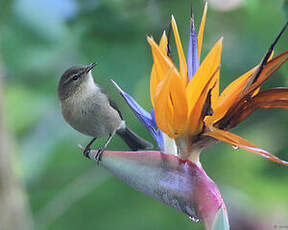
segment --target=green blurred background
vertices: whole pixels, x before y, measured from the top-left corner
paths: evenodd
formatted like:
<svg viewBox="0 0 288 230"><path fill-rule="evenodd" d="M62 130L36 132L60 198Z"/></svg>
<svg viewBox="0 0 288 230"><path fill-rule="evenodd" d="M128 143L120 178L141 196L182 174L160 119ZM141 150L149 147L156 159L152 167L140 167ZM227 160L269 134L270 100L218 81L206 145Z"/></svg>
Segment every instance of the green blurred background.
<svg viewBox="0 0 288 230"><path fill-rule="evenodd" d="M58 79L66 68L76 64L86 64L97 61L99 65L93 72L96 82L101 84L119 105L130 127L135 131L151 141L152 139L111 85L109 79L113 79L136 99L145 109L151 110L149 91L149 78L152 62L150 49L146 41L146 35L152 35L158 40L163 30L167 28L172 12L176 18L185 49L187 48L190 10L190 1L185 0L32 0L0 0L0 51L1 99L0 152L0 212L0 216L9 216L0 221L0 230L35 229L39 230L114 229L166 229L203 229L200 223L194 223L182 214L134 190L93 162L84 158L77 144L85 145L90 139L78 133L65 123L61 116L56 93ZM206 172L219 186L230 213L232 229L270 229L281 226L288 226L288 169L282 166L245 151L232 149L229 145L220 143L202 152L201 161ZM288 18L288 0L210 0L202 55L206 54L219 37L224 36L224 43L221 70L221 90L234 79L258 63L274 38ZM288 160L288 123L286 110L259 110L232 131L284 159ZM288 64L286 63L263 87L288 86ZM197 29L200 22L204 1L194 0L193 5ZM288 49L288 35L287 30L276 48L276 55ZM116 137L108 148L124 150L128 148ZM104 140L98 140L97 145L103 144Z"/></svg>

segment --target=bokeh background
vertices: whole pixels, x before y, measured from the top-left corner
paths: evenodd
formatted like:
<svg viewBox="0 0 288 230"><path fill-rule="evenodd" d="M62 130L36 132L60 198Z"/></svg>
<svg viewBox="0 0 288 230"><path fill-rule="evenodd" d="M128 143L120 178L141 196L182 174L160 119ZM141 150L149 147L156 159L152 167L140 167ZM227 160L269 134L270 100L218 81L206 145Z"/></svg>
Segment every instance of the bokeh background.
<svg viewBox="0 0 288 230"><path fill-rule="evenodd" d="M203 229L200 223L194 223L182 214L134 190L90 160L84 158L76 144L84 145L90 140L65 124L61 116L56 93L58 80L64 70L74 64L86 64L97 61L99 65L93 71L96 82L101 84L120 107L130 127L135 131L152 142L152 139L111 85L109 79L113 79L147 109L151 108L149 94L149 78L152 62L150 49L146 41L146 35L152 35L158 40L163 30L167 28L172 12L176 18L185 49L187 48L190 10L190 1L185 0L34 0L0 0L0 121L0 230L54 230L135 229L140 230L155 229ZM220 143L204 151L201 156L203 166L208 174L218 185L227 204L231 219L232 229L273 229L283 226L288 227L288 169L282 166L248 152L240 150L234 150L227 144ZM210 0L203 49L205 55L219 37L224 36L224 43L221 70L221 89L237 77L258 63L268 47L288 18L288 0ZM288 160L288 128L287 111L274 109L268 111L260 110L256 112L232 131L284 159ZM263 87L288 86L288 64L286 63ZM194 0L193 4L196 26L200 23L204 1ZM288 49L288 32L286 31L276 48L276 54ZM116 137L108 148L124 150L128 148ZM103 144L104 140L98 140L97 145Z"/></svg>

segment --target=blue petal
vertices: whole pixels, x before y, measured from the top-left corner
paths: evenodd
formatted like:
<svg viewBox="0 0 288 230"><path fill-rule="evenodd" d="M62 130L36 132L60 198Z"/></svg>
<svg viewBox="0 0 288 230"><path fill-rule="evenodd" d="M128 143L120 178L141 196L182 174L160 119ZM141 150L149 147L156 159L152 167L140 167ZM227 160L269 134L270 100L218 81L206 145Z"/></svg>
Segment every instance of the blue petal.
<svg viewBox="0 0 288 230"><path fill-rule="evenodd" d="M154 123L154 127L157 127L155 116L154 109L151 109L150 114L152 118L152 122Z"/></svg>
<svg viewBox="0 0 288 230"><path fill-rule="evenodd" d="M151 110L151 114L145 110L134 100L132 96L125 92L112 80L111 81L115 87L119 92L121 95L125 100L136 116L150 133L156 141L157 144L161 151L163 151L164 147L164 143L163 136L161 130L156 130L157 126L155 121L154 110Z"/></svg>
<svg viewBox="0 0 288 230"><path fill-rule="evenodd" d="M199 67L198 48L198 41L197 36L195 30L193 13L191 13L191 22L190 29L189 42L187 60L187 65L188 75L189 81L190 81L198 69Z"/></svg>
<svg viewBox="0 0 288 230"><path fill-rule="evenodd" d="M161 151L164 151L164 141L163 132L159 129L157 129L156 132L156 134L154 138L156 140L157 144ZM151 118L152 118L152 122L154 127L158 127L157 126L155 118L155 115L154 110L153 108L150 112Z"/></svg>

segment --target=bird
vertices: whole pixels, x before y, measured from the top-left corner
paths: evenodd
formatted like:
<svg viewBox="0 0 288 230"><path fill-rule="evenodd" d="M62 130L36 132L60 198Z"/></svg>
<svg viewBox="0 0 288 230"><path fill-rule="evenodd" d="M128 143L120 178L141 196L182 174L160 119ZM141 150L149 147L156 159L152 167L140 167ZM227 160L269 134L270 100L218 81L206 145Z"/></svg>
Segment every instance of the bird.
<svg viewBox="0 0 288 230"><path fill-rule="evenodd" d="M94 141L98 138L108 136L108 138L103 146L98 151L94 158L98 161L102 160L100 157L116 133L119 135L129 147L133 151L148 149L152 148L153 145L139 136L127 127L122 115L116 104L108 96L100 86L96 84L92 75L92 70L96 65L96 63L92 63L88 65L82 65L72 66L63 73L58 84L58 98L60 102L61 111L65 121L73 128L82 134L93 137L91 141L84 147L83 155L89 158L90 148Z"/></svg>

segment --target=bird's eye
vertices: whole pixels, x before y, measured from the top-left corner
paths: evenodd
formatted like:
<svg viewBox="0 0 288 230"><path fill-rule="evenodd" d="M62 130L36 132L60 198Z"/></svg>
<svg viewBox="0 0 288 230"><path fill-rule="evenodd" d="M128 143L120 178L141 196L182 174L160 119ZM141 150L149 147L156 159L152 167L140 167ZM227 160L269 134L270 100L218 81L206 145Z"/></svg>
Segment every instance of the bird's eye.
<svg viewBox="0 0 288 230"><path fill-rule="evenodd" d="M78 80L80 75L77 74L73 76L72 80L74 81Z"/></svg>

